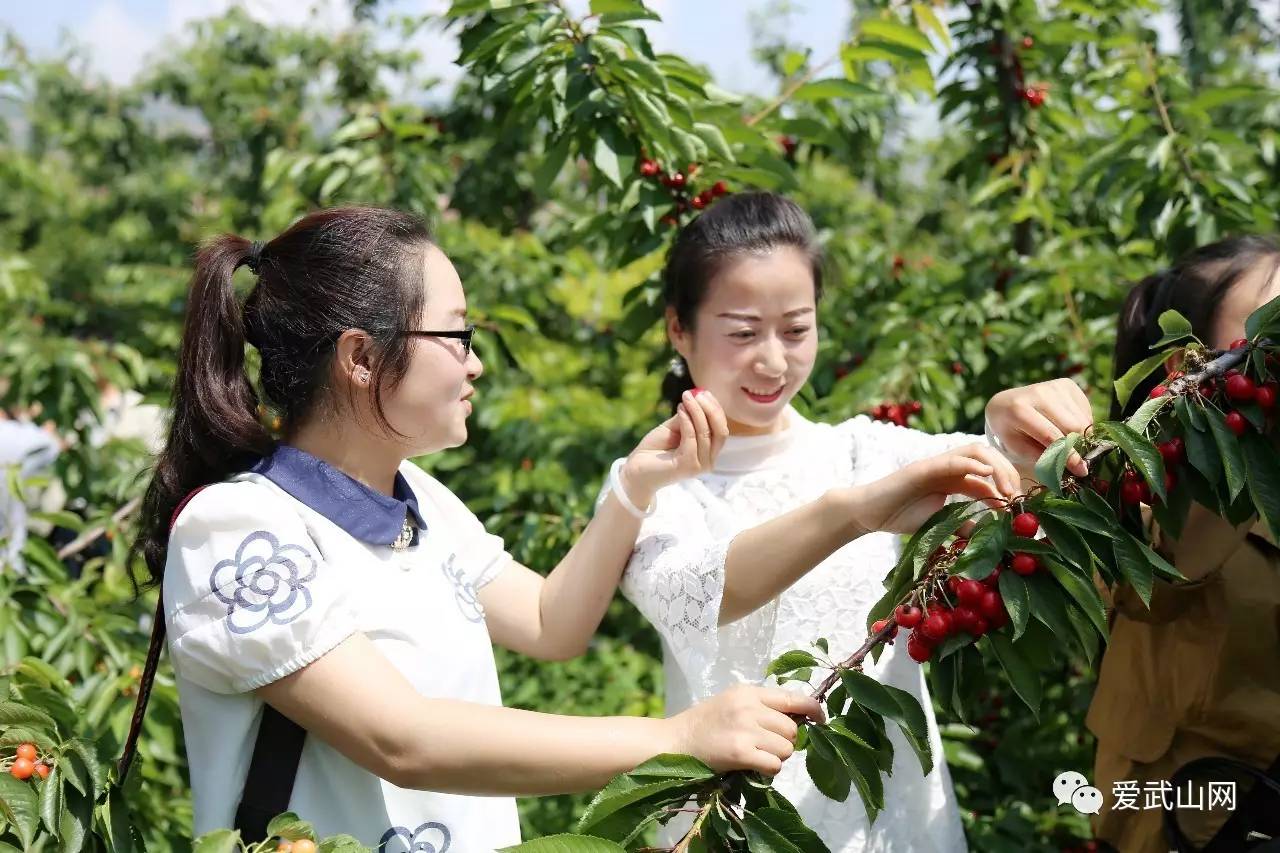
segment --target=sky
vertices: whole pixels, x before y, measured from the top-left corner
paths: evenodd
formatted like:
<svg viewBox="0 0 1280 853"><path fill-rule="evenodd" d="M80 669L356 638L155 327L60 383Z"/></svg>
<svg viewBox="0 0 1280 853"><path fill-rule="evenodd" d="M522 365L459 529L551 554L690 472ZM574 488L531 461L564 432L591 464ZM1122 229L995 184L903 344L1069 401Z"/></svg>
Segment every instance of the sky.
<svg viewBox="0 0 1280 853"><path fill-rule="evenodd" d="M91 68L117 83L126 83L193 20L221 13L234 4L244 6L254 17L267 22L301 24L311 20L324 29L339 30L351 22L348 0L43 0L0 0L0 25L9 27L37 56L53 52L68 38L86 47ZM764 68L751 59L750 13L766 8L769 0L649 0L649 5L664 18L650 27L650 38L657 50L673 52L709 67L720 86L739 92L770 91L775 85ZM787 34L789 42L812 48L819 61L835 54L849 23L849 3L845 0L791 0L796 12L771 24ZM456 42L452 36L435 28L417 37L414 43L424 54L425 72L449 82L457 79ZM448 0L384 0L382 6L393 12L443 13ZM570 8L585 9L588 0L569 0Z"/></svg>

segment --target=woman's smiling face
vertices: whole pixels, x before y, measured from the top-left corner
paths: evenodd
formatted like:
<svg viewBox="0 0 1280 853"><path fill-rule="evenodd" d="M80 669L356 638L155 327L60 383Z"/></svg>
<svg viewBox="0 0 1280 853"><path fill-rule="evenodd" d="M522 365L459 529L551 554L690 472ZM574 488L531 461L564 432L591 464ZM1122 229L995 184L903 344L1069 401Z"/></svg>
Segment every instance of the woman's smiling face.
<svg viewBox="0 0 1280 853"><path fill-rule="evenodd" d="M732 434L746 435L772 432L784 428L782 416L792 398L807 381L816 360L817 343L815 284L810 259L804 252L791 246L780 246L764 252L741 255L725 263L708 282L706 296L697 310L693 328L682 328L672 309L668 311L668 333L676 350L684 357L694 384L712 392L724 408Z"/></svg>

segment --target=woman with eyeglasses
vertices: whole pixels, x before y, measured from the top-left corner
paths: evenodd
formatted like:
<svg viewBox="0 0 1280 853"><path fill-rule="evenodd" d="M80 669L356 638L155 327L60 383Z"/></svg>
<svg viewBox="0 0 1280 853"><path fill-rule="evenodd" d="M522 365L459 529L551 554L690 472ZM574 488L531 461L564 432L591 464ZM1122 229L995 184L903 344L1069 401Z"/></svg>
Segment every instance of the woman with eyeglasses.
<svg viewBox="0 0 1280 853"><path fill-rule="evenodd" d="M491 642L542 659L564 659L582 653L606 610L640 529L637 513L662 486L707 470L727 430L717 408L687 395L677 414L646 435L612 475L613 488L575 546L545 578L516 562L457 497L407 459L463 444L481 362L472 348L465 293L454 268L417 217L377 208L341 208L312 213L264 245L226 234L207 243L197 256L175 382L172 424L147 491L138 541L152 582L162 583L163 623L177 681L194 797L195 833L233 825L254 841L265 836L267 819L287 809L312 822L321 835L348 833L378 850L488 851L520 842L514 797L593 789L660 752L691 753L718 770L749 769L775 774L792 749L797 725L788 715L822 716L817 702L776 689L736 687L669 719L566 717L502 708ZM259 352L261 393L283 416L283 440L275 442L259 421L259 394L245 370L245 343ZM247 265L258 280L242 306L233 293L232 274Z"/></svg>

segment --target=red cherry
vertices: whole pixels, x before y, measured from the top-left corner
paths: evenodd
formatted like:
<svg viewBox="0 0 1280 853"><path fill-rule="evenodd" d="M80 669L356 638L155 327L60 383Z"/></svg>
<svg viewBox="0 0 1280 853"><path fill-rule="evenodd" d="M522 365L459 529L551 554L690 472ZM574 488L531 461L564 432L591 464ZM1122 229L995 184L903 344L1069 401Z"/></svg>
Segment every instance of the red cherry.
<svg viewBox="0 0 1280 853"><path fill-rule="evenodd" d="M668 186L675 188L683 188L686 183L686 178L684 174L680 172L674 172L668 179Z"/></svg>
<svg viewBox="0 0 1280 853"><path fill-rule="evenodd" d="M1225 421L1228 428L1237 436L1242 436L1246 431L1248 427L1248 423L1245 417L1240 413L1236 411L1232 411L1226 415Z"/></svg>
<svg viewBox="0 0 1280 853"><path fill-rule="evenodd" d="M1002 598L996 590L992 589L988 589L984 593L978 604L977 609L980 615L990 620L995 620L1004 609Z"/></svg>
<svg viewBox="0 0 1280 853"><path fill-rule="evenodd" d="M1273 410L1276 404L1278 388L1275 383L1268 383L1256 389L1254 401L1263 411L1269 412Z"/></svg>
<svg viewBox="0 0 1280 853"><path fill-rule="evenodd" d="M898 425L905 425L905 415L902 406L898 404L892 404L887 407L886 412L886 418Z"/></svg>
<svg viewBox="0 0 1280 853"><path fill-rule="evenodd" d="M1042 106L1045 101L1046 94L1044 90L1036 87L1031 87L1023 90L1023 96L1030 107L1035 108Z"/></svg>
<svg viewBox="0 0 1280 853"><path fill-rule="evenodd" d="M910 605L899 605L895 610L894 617L897 624L902 627L909 629L915 628L921 622L924 617L923 611L918 607Z"/></svg>
<svg viewBox="0 0 1280 853"><path fill-rule="evenodd" d="M952 617L948 612L940 609L931 611L925 618L917 630L927 639L932 642L940 642L950 635L954 626Z"/></svg>
<svg viewBox="0 0 1280 853"><path fill-rule="evenodd" d="M705 200L701 194L694 197L691 201L692 208L700 210L706 207L707 203L706 198Z"/></svg>
<svg viewBox="0 0 1280 853"><path fill-rule="evenodd" d="M883 404L878 404L871 409L872 417L876 419L883 419L887 413L887 405Z"/></svg>
<svg viewBox="0 0 1280 853"><path fill-rule="evenodd" d="M1247 346L1249 342L1246 338L1242 338L1234 341L1230 344L1229 349L1234 350L1243 348Z"/></svg>
<svg viewBox="0 0 1280 853"><path fill-rule="evenodd" d="M1033 574L1039 569L1040 565L1038 558L1034 555L1020 552L1014 554L1010 562L1011 569L1019 575L1026 576Z"/></svg>
<svg viewBox="0 0 1280 853"><path fill-rule="evenodd" d="M964 364L958 361L953 361L951 368L953 375L961 375L965 372L965 368Z"/></svg>
<svg viewBox="0 0 1280 853"><path fill-rule="evenodd" d="M987 619L979 615L974 621L969 632L977 639L983 636L990 630L991 625Z"/></svg>
<svg viewBox="0 0 1280 853"><path fill-rule="evenodd" d="M1034 40L1031 36L1027 36L1022 39L1022 47L1025 49L1031 49L1034 45Z"/></svg>
<svg viewBox="0 0 1280 853"><path fill-rule="evenodd" d="M722 180L717 180L712 187L712 192L715 197L718 197L724 195L729 191L726 183Z"/></svg>
<svg viewBox="0 0 1280 853"><path fill-rule="evenodd" d="M1143 492L1142 488L1143 484L1135 481L1125 481L1121 487L1121 499L1122 503L1130 505L1136 505L1142 502Z"/></svg>
<svg viewBox="0 0 1280 853"><path fill-rule="evenodd" d="M1175 437L1158 445L1158 448L1166 464L1171 467L1175 467L1181 464L1185 459L1185 441L1180 437Z"/></svg>
<svg viewBox="0 0 1280 853"><path fill-rule="evenodd" d="M971 579L961 579L955 591L957 598L961 604L971 606L969 607L977 606L986 590L983 584L979 581Z"/></svg>
<svg viewBox="0 0 1280 853"><path fill-rule="evenodd" d="M19 745L16 750L16 757L35 762L38 756L38 751L35 745L28 742L24 742Z"/></svg>
<svg viewBox="0 0 1280 853"><path fill-rule="evenodd" d="M1152 399L1158 398L1164 396L1169 392L1165 385L1156 385L1149 394L1149 398Z"/></svg>
<svg viewBox="0 0 1280 853"><path fill-rule="evenodd" d="M16 758L13 762L10 768L10 774L15 778L19 780L27 780L35 771L35 765L31 760L24 758Z"/></svg>
<svg viewBox="0 0 1280 853"><path fill-rule="evenodd" d="M1177 476L1171 471L1166 471L1164 478L1165 490L1166 494L1171 493L1175 488L1177 484Z"/></svg>
<svg viewBox="0 0 1280 853"><path fill-rule="evenodd" d="M35 773L40 776L41 780L47 779L51 772L51 768L42 762L35 763L34 769Z"/></svg>
<svg viewBox="0 0 1280 853"><path fill-rule="evenodd" d="M1257 388L1253 380L1246 376L1237 374L1227 378L1225 388L1228 398L1236 402L1250 402L1254 400Z"/></svg>
<svg viewBox="0 0 1280 853"><path fill-rule="evenodd" d="M953 553L958 553L963 551L967 547L969 540L966 538L958 538L952 542L950 548Z"/></svg>
<svg viewBox="0 0 1280 853"><path fill-rule="evenodd" d="M1001 566L997 565L987 577L982 580L982 583L987 587L991 589L998 589L998 580L1002 570Z"/></svg>
<svg viewBox="0 0 1280 853"><path fill-rule="evenodd" d="M907 406L909 413L913 415L918 414L922 411L922 403L917 400L915 401L911 401Z"/></svg>
<svg viewBox="0 0 1280 853"><path fill-rule="evenodd" d="M879 634L884 628L890 624L889 620L885 619L881 619L873 623L871 630L872 634ZM887 635L887 639L891 640L896 637L898 629L896 623Z"/></svg>
<svg viewBox="0 0 1280 853"><path fill-rule="evenodd" d="M1031 512L1023 512L1014 517L1012 524L1012 530L1015 535L1026 538L1033 538L1039 529L1039 521L1037 516Z"/></svg>
<svg viewBox="0 0 1280 853"><path fill-rule="evenodd" d="M646 177L652 177L658 174L661 169L660 165L654 160L647 158L641 161L639 168L640 173Z"/></svg>
<svg viewBox="0 0 1280 853"><path fill-rule="evenodd" d="M1109 493L1111 488L1111 481L1104 479L1095 479L1092 484L1095 491L1101 495L1105 495Z"/></svg>
<svg viewBox="0 0 1280 853"><path fill-rule="evenodd" d="M922 663L926 661L931 657L933 650L933 645L923 638L919 632L913 632L910 637L907 644L907 650L910 657L917 662Z"/></svg>
<svg viewBox="0 0 1280 853"><path fill-rule="evenodd" d="M973 607L966 605L961 605L953 611L954 624L956 629L971 634L975 634L977 620L981 618L979 614Z"/></svg>

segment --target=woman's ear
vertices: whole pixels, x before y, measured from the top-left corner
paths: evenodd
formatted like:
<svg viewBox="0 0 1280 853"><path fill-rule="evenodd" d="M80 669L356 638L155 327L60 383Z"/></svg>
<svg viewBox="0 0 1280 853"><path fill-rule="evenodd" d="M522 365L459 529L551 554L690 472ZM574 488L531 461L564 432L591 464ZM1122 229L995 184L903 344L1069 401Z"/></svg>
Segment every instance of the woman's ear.
<svg viewBox="0 0 1280 853"><path fill-rule="evenodd" d="M674 308L668 307L665 312L665 320L668 339L678 354L688 360L689 348L691 334L682 327Z"/></svg>
<svg viewBox="0 0 1280 853"><path fill-rule="evenodd" d="M335 368L337 377L358 386L367 386L372 371L370 360L369 336L363 329L348 329L341 334L335 345Z"/></svg>

